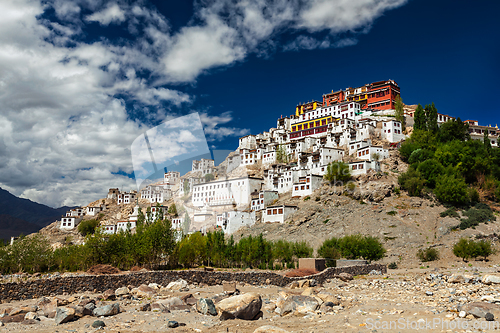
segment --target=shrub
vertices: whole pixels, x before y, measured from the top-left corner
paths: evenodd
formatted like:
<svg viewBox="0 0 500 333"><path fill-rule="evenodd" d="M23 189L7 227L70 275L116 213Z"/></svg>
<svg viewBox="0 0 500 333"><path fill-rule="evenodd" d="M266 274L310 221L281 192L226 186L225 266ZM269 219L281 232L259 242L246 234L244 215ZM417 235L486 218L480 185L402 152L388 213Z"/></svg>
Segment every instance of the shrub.
<svg viewBox="0 0 500 333"><path fill-rule="evenodd" d="M78 232L82 235L85 236L89 234L94 234L96 228L99 224L99 221L97 220L83 220L85 221L81 221L77 228Z"/></svg>
<svg viewBox="0 0 500 333"><path fill-rule="evenodd" d="M410 157L413 152L414 151L420 148L421 147L417 144L410 141L405 141L401 146L399 150L400 153L402 158L407 163Z"/></svg>
<svg viewBox="0 0 500 333"><path fill-rule="evenodd" d="M491 243L487 241L482 240L478 242L464 238L462 238L454 245L453 250L454 255L461 258L465 261L470 258L476 258L480 256L485 259L494 252L491 247Z"/></svg>
<svg viewBox="0 0 500 333"><path fill-rule="evenodd" d="M337 182L346 182L351 179L350 169L348 164L342 162L336 161L336 162L329 163L327 167L327 171L324 177L329 182L334 185L337 185Z"/></svg>
<svg viewBox="0 0 500 333"><path fill-rule="evenodd" d="M467 219L463 218L459 226L462 230L479 225L481 223L486 223L490 221L494 221L497 220L489 206L483 203L479 203L462 214L467 217Z"/></svg>
<svg viewBox="0 0 500 333"><path fill-rule="evenodd" d="M394 216L398 213L395 211L390 211L385 214L392 216Z"/></svg>
<svg viewBox="0 0 500 333"><path fill-rule="evenodd" d="M498 187L497 188L495 192L495 196L497 201L500 201L500 184L496 186Z"/></svg>
<svg viewBox="0 0 500 333"><path fill-rule="evenodd" d="M436 185L437 179L444 173L445 169L441 163L434 159L429 159L419 164L417 170L426 181L426 185L433 189Z"/></svg>
<svg viewBox="0 0 500 333"><path fill-rule="evenodd" d="M454 205L465 205L468 201L468 190L467 185L462 177L458 177L454 175L443 175L438 179L434 193L435 193L437 199L443 203L448 203Z"/></svg>
<svg viewBox="0 0 500 333"><path fill-rule="evenodd" d="M178 216L177 208L176 207L175 203L171 205L168 210L168 213L176 217Z"/></svg>
<svg viewBox="0 0 500 333"><path fill-rule="evenodd" d="M388 267L390 269L397 269L398 267L398 266L396 262L393 262L389 264Z"/></svg>
<svg viewBox="0 0 500 333"><path fill-rule="evenodd" d="M420 196L424 187L425 183L425 179L421 176L419 172L412 168L410 168L407 172L402 174L398 177L398 181L402 189L406 190L410 196Z"/></svg>
<svg viewBox="0 0 500 333"><path fill-rule="evenodd" d="M394 192L396 195L400 195L400 188L396 186L395 188L394 186Z"/></svg>
<svg viewBox="0 0 500 333"><path fill-rule="evenodd" d="M412 152L408 161L411 164L417 164L423 162L432 158L434 154L433 152L428 149L417 149Z"/></svg>
<svg viewBox="0 0 500 333"><path fill-rule="evenodd" d="M383 258L386 252L386 250L378 239L378 238L370 236L364 236L360 234L353 235L347 235L339 239L333 238L326 240L318 250L318 255L319 255L325 258L338 259L341 257L348 259L357 259L361 257L368 261L377 260Z"/></svg>
<svg viewBox="0 0 500 333"><path fill-rule="evenodd" d="M434 261L438 259L439 259L439 253L437 249L435 248L429 247L425 249L419 249L417 253L417 258L418 258L423 262Z"/></svg>
<svg viewBox="0 0 500 333"><path fill-rule="evenodd" d="M459 215L454 208L448 208L448 209L440 213L441 218L442 217L446 217L448 216L453 218L457 218L461 217Z"/></svg>
<svg viewBox="0 0 500 333"><path fill-rule="evenodd" d="M468 196L469 200L472 204L476 204L476 203L480 202L480 197L478 191L474 188L469 188L468 191Z"/></svg>

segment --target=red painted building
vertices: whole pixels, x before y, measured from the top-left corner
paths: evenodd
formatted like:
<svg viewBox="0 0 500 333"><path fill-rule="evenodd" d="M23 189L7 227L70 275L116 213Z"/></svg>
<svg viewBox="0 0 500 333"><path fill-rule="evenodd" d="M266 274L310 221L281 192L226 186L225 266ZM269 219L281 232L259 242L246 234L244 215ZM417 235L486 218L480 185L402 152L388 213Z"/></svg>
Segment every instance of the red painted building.
<svg viewBox="0 0 500 333"><path fill-rule="evenodd" d="M364 87L346 89L346 99L349 101L355 101L361 104L361 109L375 109L382 110L395 109L395 103L396 97L400 95L400 89L397 83L392 80L387 80L385 81L380 81L365 85Z"/></svg>

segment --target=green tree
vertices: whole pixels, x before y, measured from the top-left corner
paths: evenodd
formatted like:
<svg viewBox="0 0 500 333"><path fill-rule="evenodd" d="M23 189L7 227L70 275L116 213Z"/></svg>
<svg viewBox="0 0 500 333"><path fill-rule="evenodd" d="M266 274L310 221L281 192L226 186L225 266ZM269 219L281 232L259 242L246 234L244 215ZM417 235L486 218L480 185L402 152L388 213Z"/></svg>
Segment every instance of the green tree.
<svg viewBox="0 0 500 333"><path fill-rule="evenodd" d="M324 175L324 179L328 181L332 184L336 185L337 182L341 182L344 183L350 180L351 176L349 166L348 164L339 161L335 161L328 164L326 174Z"/></svg>
<svg viewBox="0 0 500 333"><path fill-rule="evenodd" d="M188 179L185 179L183 185L183 190L185 195L187 195L189 193L190 189L190 187Z"/></svg>
<svg viewBox="0 0 500 333"><path fill-rule="evenodd" d="M205 182L209 182L215 179L214 175L211 173L207 173L209 174L205 174Z"/></svg>
<svg viewBox="0 0 500 333"><path fill-rule="evenodd" d="M175 203L174 203L169 207L168 212L168 213L176 217L178 216L177 208L176 207Z"/></svg>
<svg viewBox="0 0 500 333"><path fill-rule="evenodd" d="M428 159L419 164L417 170L420 174L426 181L426 185L431 188L435 188L437 180L445 171L445 169L441 163L434 159Z"/></svg>
<svg viewBox="0 0 500 333"><path fill-rule="evenodd" d="M404 114L404 104L400 96L399 95L396 97L395 104L395 117L397 121L401 122L403 132L406 128L406 118Z"/></svg>
<svg viewBox="0 0 500 333"><path fill-rule="evenodd" d="M436 187L434 191L437 199L443 203L448 203L454 205L464 205L468 203L468 189L467 185L462 177L456 176L452 174L450 175L443 175L439 177L436 183Z"/></svg>
<svg viewBox="0 0 500 333"><path fill-rule="evenodd" d="M437 109L434 104L433 102L432 104L428 105L426 105L424 111L425 111L426 125L426 129L431 132L436 133L439 131L438 122L437 123L438 114Z"/></svg>
<svg viewBox="0 0 500 333"><path fill-rule="evenodd" d="M93 234L94 233L96 228L99 224L99 221L94 219L90 219L92 220L85 220L80 222L77 228L78 232L83 236L85 236L89 234Z"/></svg>
<svg viewBox="0 0 500 333"><path fill-rule="evenodd" d="M290 155L287 154L286 149L283 145L279 145L276 151L276 162L279 163L289 163L291 159L290 156Z"/></svg>
<svg viewBox="0 0 500 333"><path fill-rule="evenodd" d="M416 170L411 166L406 173L401 174L398 178L398 182L402 189L406 190L410 196L420 196L425 185L426 181L422 176L419 171Z"/></svg>
<svg viewBox="0 0 500 333"><path fill-rule="evenodd" d="M488 154L490 154L492 150L491 142L489 138L488 131L489 130L485 130L484 132L483 141L485 149L486 150Z"/></svg>
<svg viewBox="0 0 500 333"><path fill-rule="evenodd" d="M453 119L446 122L441 125L439 132L439 141L444 143L455 140L463 141L470 140L469 127L468 123L463 123L460 118L456 118L458 119Z"/></svg>
<svg viewBox="0 0 500 333"><path fill-rule="evenodd" d="M196 232L183 238L179 245L179 263L186 267L193 267L201 265L206 258L206 248L205 244L206 240L200 232Z"/></svg>
<svg viewBox="0 0 500 333"><path fill-rule="evenodd" d="M188 234L190 227L191 221L188 213L186 212L184 216L183 226L182 227L182 231L184 235Z"/></svg>
<svg viewBox="0 0 500 333"><path fill-rule="evenodd" d="M423 108L419 103L414 114L414 129L417 130L427 130L427 121L425 112Z"/></svg>
<svg viewBox="0 0 500 333"><path fill-rule="evenodd" d="M439 253L437 249L435 248L429 247L425 249L419 249L417 252L417 258L419 258L422 262L426 262L438 260L439 258Z"/></svg>

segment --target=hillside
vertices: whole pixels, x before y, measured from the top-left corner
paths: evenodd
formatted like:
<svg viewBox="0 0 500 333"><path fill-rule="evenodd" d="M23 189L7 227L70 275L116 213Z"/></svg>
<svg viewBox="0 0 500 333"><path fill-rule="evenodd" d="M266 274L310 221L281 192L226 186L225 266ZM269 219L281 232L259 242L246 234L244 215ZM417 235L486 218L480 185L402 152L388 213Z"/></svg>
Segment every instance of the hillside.
<svg viewBox="0 0 500 333"><path fill-rule="evenodd" d="M41 228L60 218L65 212L74 207L63 207L55 209L32 201L28 199L19 198L5 190L0 188L0 239L10 239L11 236L17 236L21 234L27 234L38 231Z"/></svg>

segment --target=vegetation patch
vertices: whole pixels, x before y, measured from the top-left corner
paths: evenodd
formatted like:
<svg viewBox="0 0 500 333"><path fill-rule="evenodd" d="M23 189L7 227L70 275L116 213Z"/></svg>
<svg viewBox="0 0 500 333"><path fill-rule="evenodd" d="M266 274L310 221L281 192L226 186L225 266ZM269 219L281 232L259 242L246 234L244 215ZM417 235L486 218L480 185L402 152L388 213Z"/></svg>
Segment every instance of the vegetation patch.
<svg viewBox="0 0 500 333"><path fill-rule="evenodd" d="M425 249L419 249L417 252L417 258L424 262L434 261L439 259L439 251L435 248L429 247Z"/></svg>

